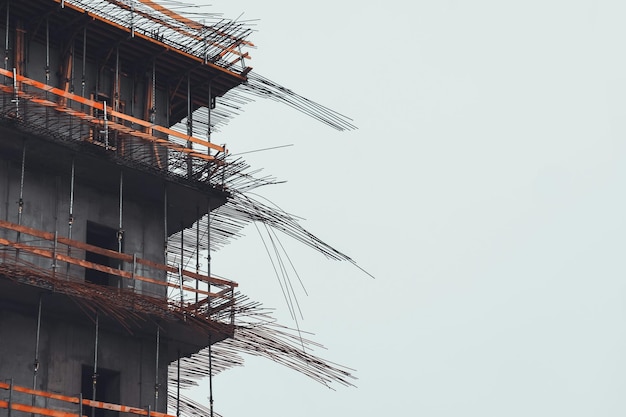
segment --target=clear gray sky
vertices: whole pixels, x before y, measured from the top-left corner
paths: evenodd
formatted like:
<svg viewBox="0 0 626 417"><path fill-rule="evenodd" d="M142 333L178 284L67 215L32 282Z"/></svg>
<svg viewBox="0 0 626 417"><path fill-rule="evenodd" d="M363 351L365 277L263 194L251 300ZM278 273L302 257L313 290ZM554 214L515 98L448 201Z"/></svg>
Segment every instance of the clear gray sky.
<svg viewBox="0 0 626 417"><path fill-rule="evenodd" d="M215 409L227 417L258 415L317 417L322 416L622 416L626 414L626 198L626 3L622 1L453 1L235 1L215 0L208 9L232 18L257 19L252 65L257 72L353 118L359 130L341 134L284 106L263 100L249 107L213 140L227 143L232 153L287 144L293 147L248 155L250 164L289 182L259 192L292 213L305 217L304 226L353 258L376 277L375 281L348 264L336 263L294 243L285 241L310 295L299 298L305 316L301 326L328 348L321 356L356 369L358 387L329 390L299 374L254 357L243 367L215 377ZM242 291L274 308L286 324L291 324L277 281L256 230L250 228L246 236L213 256L213 271L239 282Z"/></svg>

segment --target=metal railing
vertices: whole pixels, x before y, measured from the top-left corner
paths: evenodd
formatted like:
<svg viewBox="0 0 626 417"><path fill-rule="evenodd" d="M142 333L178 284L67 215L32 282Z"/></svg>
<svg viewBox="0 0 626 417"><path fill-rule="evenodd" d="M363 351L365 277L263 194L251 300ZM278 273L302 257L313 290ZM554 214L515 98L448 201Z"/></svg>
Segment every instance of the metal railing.
<svg viewBox="0 0 626 417"><path fill-rule="evenodd" d="M0 85L0 117L10 120L25 130L66 141L88 142L100 146L121 158L188 179L191 173L193 179L210 182L216 185L223 185L223 175L221 171L228 169L225 160L227 151L225 147L175 130L116 111L104 101L100 102L60 89L21 75L13 71L0 68L0 77L4 77L5 83Z"/></svg>
<svg viewBox="0 0 626 417"><path fill-rule="evenodd" d="M129 283L123 287L134 289L137 282L142 282L166 288L176 289L169 301L188 311L205 309L211 315L218 314L220 318L224 318L232 324L234 320L234 300L237 283L186 270L176 266L162 264L130 254L103 248L61 236L56 233L47 232L2 220L0 220L0 230L4 230L17 233L19 237L14 241L0 236L0 246L4 251L4 260L12 256L51 260L51 265L47 273L51 279L76 280L76 277L71 277L60 271L62 264L73 265L107 274ZM87 260L80 256L89 252L104 256L119 263L119 269ZM175 282L164 279L155 279L154 276L164 276L164 272L176 274L179 279ZM198 288L198 283L203 283L210 291ZM140 265L145 272L138 275L137 270ZM196 282L196 287L187 284L191 281ZM25 235L35 238L31 243ZM14 255L7 251L12 250Z"/></svg>
<svg viewBox="0 0 626 417"><path fill-rule="evenodd" d="M8 400L0 400L0 409L8 409L8 417L11 417L13 411L52 417L88 417L83 414L83 407L90 407L118 412L127 413L138 416L159 417L176 417L171 415L150 410L149 406L147 409L85 399L82 398L82 394L77 397L58 394L44 391L36 390L13 384L12 379L7 382L0 382L0 390L4 390L8 391ZM66 403L55 408L47 407L39 407L34 405L34 397L39 397L57 401L61 404ZM31 405L24 404L24 396L31 396ZM16 398L16 394L21 394L21 402ZM75 413L67 410L75 407Z"/></svg>

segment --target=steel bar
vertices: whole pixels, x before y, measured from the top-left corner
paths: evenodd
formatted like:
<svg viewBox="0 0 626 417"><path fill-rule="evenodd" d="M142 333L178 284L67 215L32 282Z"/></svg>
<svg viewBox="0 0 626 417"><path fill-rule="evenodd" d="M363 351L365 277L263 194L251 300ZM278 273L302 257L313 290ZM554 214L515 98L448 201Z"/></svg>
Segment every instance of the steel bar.
<svg viewBox="0 0 626 417"><path fill-rule="evenodd" d="M76 159L72 158L71 166L70 185L69 207L68 224L68 239L71 240L72 238L72 232L74 220L74 198L75 176L75 160ZM70 264L68 262L66 265L66 278L69 277L70 268ZM67 255L71 257L71 246L67 244Z"/></svg>
<svg viewBox="0 0 626 417"><path fill-rule="evenodd" d="M189 72L187 75L187 134L189 137L193 136L193 120L191 90L191 75ZM187 176L190 180L193 178L193 162L190 155L188 156L187 163ZM194 147L191 141L187 141L187 147L191 149Z"/></svg>
<svg viewBox="0 0 626 417"><path fill-rule="evenodd" d="M200 274L200 220L201 216L200 215L200 211L199 207L196 207L196 218L198 219L196 222L196 241L195 250L196 260L195 258L196 264L196 274ZM199 283L200 281L196 279L196 289L199 289ZM195 302L198 303L198 295L196 292L196 298ZM181 236L181 240L183 240L182 235ZM210 291L210 287L209 289L206 291ZM180 246L183 247L183 245Z"/></svg>
<svg viewBox="0 0 626 417"><path fill-rule="evenodd" d="M12 415L12 408L13 410L12 404L13 390L14 392L13 378L10 379L9 388L9 396L7 404L8 413L8 417L11 417Z"/></svg>
<svg viewBox="0 0 626 417"><path fill-rule="evenodd" d="M42 302L42 296L40 295L39 299L38 308L37 323L36 330L36 334L35 353L33 367L33 390L37 389L37 377L40 364L39 359L39 354L40 334L41 324ZM33 396L33 406L35 400Z"/></svg>
<svg viewBox="0 0 626 417"><path fill-rule="evenodd" d="M96 397L97 389L97 381L98 373L97 375L98 363L98 349L99 327L99 315L100 314L96 313L95 320L95 331L94 354L94 358L92 378L92 400L96 401L97 395ZM95 409L96 408L92 407L91 412L91 417L95 417Z"/></svg>
<svg viewBox="0 0 626 417"><path fill-rule="evenodd" d="M4 69L8 71L9 65L9 44L10 22L10 9L11 1L7 0L6 5L6 20L5 27L6 25L5 36L5 56L4 60L5 62Z"/></svg>
<svg viewBox="0 0 626 417"><path fill-rule="evenodd" d="M22 220L24 204L24 198L23 200L24 190L25 164L26 156L26 143L24 142L22 150L21 170L20 177L20 184L18 204L18 215L17 224L20 225L22 224ZM16 238L16 242L19 243L21 238L21 234L18 230ZM19 248L16 252L16 258L20 257L19 256Z"/></svg>
<svg viewBox="0 0 626 417"><path fill-rule="evenodd" d="M169 252L168 241L169 236L168 233L168 197L167 186L164 186L163 191L163 220L164 242L164 259L163 261L167 266L168 262L168 256Z"/></svg>
<svg viewBox="0 0 626 417"><path fill-rule="evenodd" d="M212 351L212 338L209 332L208 348L209 366L209 391L210 417L213 417L214 412L213 409L214 404L213 391L213 375L212 356L213 358Z"/></svg>
<svg viewBox="0 0 626 417"><path fill-rule="evenodd" d="M181 354L180 349L178 349L177 354L177 392L176 399L177 397L176 404L176 417L180 417L180 391L181 387L180 380L180 370Z"/></svg>
<svg viewBox="0 0 626 417"><path fill-rule="evenodd" d="M118 253L122 254L122 249L124 233L123 224L123 199L124 171L122 170L120 171L119 186L119 216L117 237L118 245ZM121 270L123 269L123 262L120 258L118 261L118 269ZM118 276L118 288L120 288L122 284L120 279ZM132 272L133 278L134 276L134 272ZM134 277L133 280L134 283Z"/></svg>
<svg viewBox="0 0 626 417"><path fill-rule="evenodd" d="M158 411L159 388L159 364L160 342L160 328L157 324L156 339L156 343L155 376L155 383L154 406L154 411Z"/></svg>

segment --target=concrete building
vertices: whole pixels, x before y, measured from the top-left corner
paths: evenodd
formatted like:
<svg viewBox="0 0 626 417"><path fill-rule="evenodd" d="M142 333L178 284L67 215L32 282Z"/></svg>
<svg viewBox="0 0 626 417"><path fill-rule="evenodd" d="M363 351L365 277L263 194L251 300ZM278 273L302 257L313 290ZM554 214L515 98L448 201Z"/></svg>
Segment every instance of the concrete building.
<svg viewBox="0 0 626 417"><path fill-rule="evenodd" d="M108 417L116 414L157 415L168 412L168 389L170 411L181 414L178 395L171 394L181 388L180 360L205 351L213 344L233 338L237 327L235 317L241 307L234 282L211 277L209 251L240 229L239 220L262 220L264 211L253 212L234 197L237 183L247 187L256 182L242 173L248 166L228 159L226 147L211 142L212 130L228 116L228 107L215 109L217 100L225 98L233 89L244 87L258 95L281 91L269 82L249 79L251 68L246 65L249 28L226 20L201 25L149 1L77 0L0 1L0 43L5 46L4 64L0 69L0 415L31 415ZM329 366L330 379L349 379L349 374ZM313 239L310 244L338 257L345 256ZM344 120L329 118L322 121L345 129ZM167 386L173 371L178 373L175 387ZM209 376L213 357L209 349Z"/></svg>

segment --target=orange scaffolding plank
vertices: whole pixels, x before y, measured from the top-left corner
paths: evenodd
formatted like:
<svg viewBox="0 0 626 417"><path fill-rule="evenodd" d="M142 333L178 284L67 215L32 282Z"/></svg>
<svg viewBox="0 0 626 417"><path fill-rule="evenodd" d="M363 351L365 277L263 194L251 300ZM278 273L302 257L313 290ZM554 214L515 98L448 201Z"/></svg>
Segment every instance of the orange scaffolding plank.
<svg viewBox="0 0 626 417"><path fill-rule="evenodd" d="M193 149L169 141L164 139L158 138L146 133L138 131L117 123L111 121L107 121L108 127L112 130L116 130L126 134L146 140L183 153L189 154L190 156L210 161L215 160L215 156L201 153ZM104 121L88 114L69 108L61 106L54 102L47 100L33 97L25 94L19 90L18 94L20 98L24 98L37 104L52 108L57 111L66 113L100 127L104 126ZM9 94L14 94L13 88L9 86L4 86L0 85L0 89ZM0 68L0 72L4 71Z"/></svg>
<svg viewBox="0 0 626 417"><path fill-rule="evenodd" d="M62 401L74 403L78 404L80 398L74 397L66 396L59 394L42 391L35 390L28 388L20 386L14 385L12 388L9 383L4 382L0 382L0 389L4 389L7 390L11 389L14 391L29 394Z"/></svg>
<svg viewBox="0 0 626 417"><path fill-rule="evenodd" d="M226 152L225 148L214 143L181 133L171 129L122 113L118 112L107 106L107 113L113 117L116 117L141 126L148 128L209 148L213 149L219 152ZM104 104L69 92L17 74L16 81L76 102L96 110L104 111ZM148 135L152 140L163 144L167 146L174 146L180 151L194 154L194 156L205 157L208 159L215 159L211 156L202 154L196 151L174 143ZM55 103L54 106L59 109L67 109L77 115L81 114L85 116L85 119L94 117L88 115ZM13 78L13 72L0 68L0 75ZM10 93L15 92L11 86L3 86L3 90ZM107 121L110 126L126 127L111 121ZM45 103L44 105L51 106L51 104ZM42 103L40 99L37 103Z"/></svg>
<svg viewBox="0 0 626 417"><path fill-rule="evenodd" d="M41 391L15 385L11 387L10 383L0 382L0 389L11 390L23 393L62 401L79 405L80 401L79 397L67 396L45 391ZM87 399L83 399L82 404L86 406L105 409L114 411L130 413L138 415L148 415L148 411L140 408L109 403ZM50 409L34 407L37 411L30 409L22 409L25 407L32 407L27 405L11 403L11 408L19 411L23 411L55 417L79 417L79 415ZM168 414L152 411L149 414L154 417L176 417ZM8 408L8 402L4 402L0 401L0 408ZM13 405L18 405L20 408L14 408ZM45 410L45 412L40 411Z"/></svg>
<svg viewBox="0 0 626 417"><path fill-rule="evenodd" d="M175 273L179 272L177 268L141 258L135 258L131 255L92 245L86 243L63 237L57 237L57 242L71 247L87 251L92 252L129 263L133 262L165 271ZM4 220L0 220L0 227L6 229L26 234L53 242L54 240L54 234L25 226L12 223ZM237 287L238 283L235 282L183 270L183 275L187 277L218 286ZM160 280L159 283L163 284Z"/></svg>
<svg viewBox="0 0 626 417"><path fill-rule="evenodd" d="M13 402L9 405L7 401L0 400L0 408L2 408L30 413L52 417L81 417L76 413L72 413L63 411L44 408L32 406L27 405Z"/></svg>
<svg viewBox="0 0 626 417"><path fill-rule="evenodd" d="M27 244L11 241L0 237L0 244L31 253L45 258L52 259L72 264L86 268L95 270L127 279L132 280L136 280L150 283L162 286L172 287L177 289L182 288L183 290L204 295L211 297L220 297L220 293L215 293L198 289L184 285L177 284L166 281L162 281L146 277L122 270L79 259L58 253L54 254L53 251L31 246Z"/></svg>

